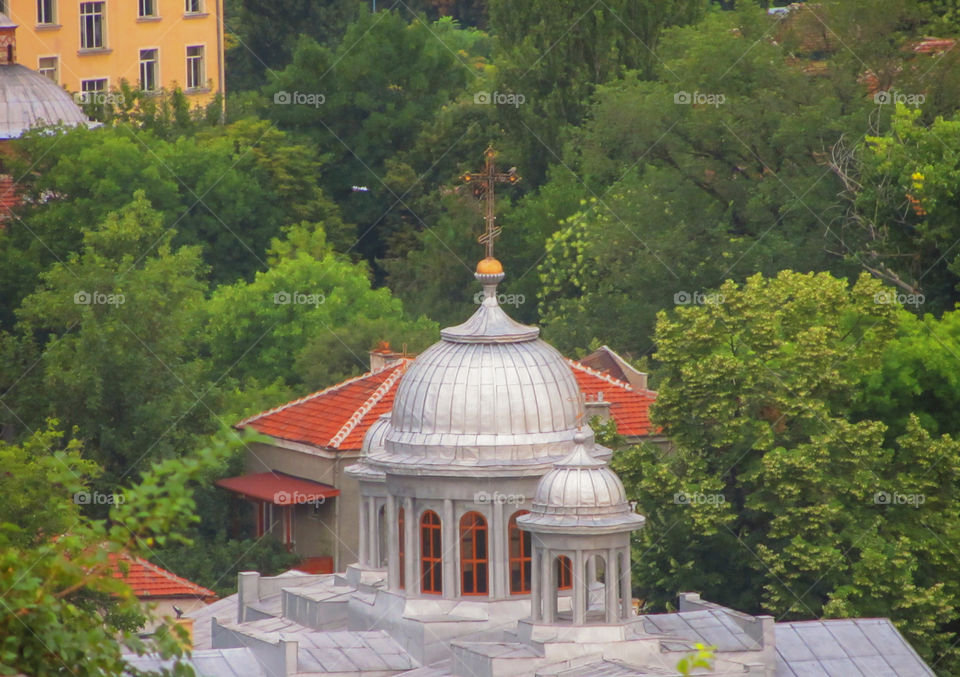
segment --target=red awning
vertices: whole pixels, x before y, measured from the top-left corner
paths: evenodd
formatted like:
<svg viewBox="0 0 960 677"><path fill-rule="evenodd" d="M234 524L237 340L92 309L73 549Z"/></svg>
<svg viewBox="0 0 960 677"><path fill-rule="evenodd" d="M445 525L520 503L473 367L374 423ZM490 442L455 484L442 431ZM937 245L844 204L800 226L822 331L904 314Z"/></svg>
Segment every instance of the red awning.
<svg viewBox="0 0 960 677"><path fill-rule="evenodd" d="M280 506L311 503L323 503L326 499L338 496L341 491L329 485L277 472L265 472L218 480L214 484L250 499L272 503Z"/></svg>

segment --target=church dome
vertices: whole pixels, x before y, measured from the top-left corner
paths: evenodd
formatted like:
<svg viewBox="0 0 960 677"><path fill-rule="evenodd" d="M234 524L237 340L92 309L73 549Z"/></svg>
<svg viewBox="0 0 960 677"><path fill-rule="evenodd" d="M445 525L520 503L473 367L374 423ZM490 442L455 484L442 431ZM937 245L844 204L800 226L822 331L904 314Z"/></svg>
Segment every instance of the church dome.
<svg viewBox="0 0 960 677"><path fill-rule="evenodd" d="M496 285L504 278L503 272L478 272L475 276L484 286L484 297L475 314L463 324L442 330L440 340L414 360L400 380L382 450L371 449L370 458L376 466L398 473L444 473L467 465L475 475L508 467L520 474L540 474L573 450L573 439L581 419L580 391L572 371L560 353L538 337L539 329L514 322L497 303ZM492 265L483 270L497 270Z"/></svg>
<svg viewBox="0 0 960 677"><path fill-rule="evenodd" d="M51 80L37 72L18 64L0 65L0 140L18 138L32 127L61 124L69 126L88 125L89 121L71 95Z"/></svg>
<svg viewBox="0 0 960 677"><path fill-rule="evenodd" d="M634 513L629 503L621 480L605 461L596 458L587 451L589 436L581 432L575 436L575 449L571 455L556 464L553 470L544 475L538 484L534 496L530 513L518 518L518 524L535 531L555 531L564 532L608 528L615 531L636 529L643 525L644 518Z"/></svg>

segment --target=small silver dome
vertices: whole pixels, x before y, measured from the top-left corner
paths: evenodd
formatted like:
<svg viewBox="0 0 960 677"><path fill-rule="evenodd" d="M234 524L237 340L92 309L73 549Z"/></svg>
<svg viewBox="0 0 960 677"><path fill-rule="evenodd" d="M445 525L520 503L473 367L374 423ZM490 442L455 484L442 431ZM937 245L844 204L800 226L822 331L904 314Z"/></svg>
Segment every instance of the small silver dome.
<svg viewBox="0 0 960 677"><path fill-rule="evenodd" d="M345 468L344 472L349 476L358 480L375 481L385 481L385 473L369 465L366 461L372 452L383 451L383 439L390 424L390 413L380 416L368 429L364 437L358 462Z"/></svg>
<svg viewBox="0 0 960 677"><path fill-rule="evenodd" d="M18 138L32 127L61 124L69 126L88 125L89 121L69 93L43 75L18 64L0 65L0 139Z"/></svg>
<svg viewBox="0 0 960 677"><path fill-rule="evenodd" d="M576 447L572 454L555 465L554 469L543 476L537 486L529 514L518 518L518 524L533 531L569 532L608 527L612 531L632 530L643 526L644 518L632 511L621 480L605 461L596 458L586 450L590 437L584 433L578 433L575 439Z"/></svg>

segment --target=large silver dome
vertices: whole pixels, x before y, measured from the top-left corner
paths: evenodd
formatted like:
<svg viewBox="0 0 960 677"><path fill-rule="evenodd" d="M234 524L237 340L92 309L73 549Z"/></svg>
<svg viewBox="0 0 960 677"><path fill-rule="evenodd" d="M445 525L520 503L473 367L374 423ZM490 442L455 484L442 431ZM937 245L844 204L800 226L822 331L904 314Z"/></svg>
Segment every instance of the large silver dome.
<svg viewBox="0 0 960 677"><path fill-rule="evenodd" d="M441 331L442 339L414 360L401 379L393 406L391 419L380 444L370 444L368 462L377 467L400 474L442 473L469 466L472 475L512 467L520 474L540 474L574 450L573 438L581 421L581 395L576 379L561 354L538 337L539 329L518 324L507 315L497 302L496 285L504 276L477 273L476 277L484 285L484 299L475 314L464 324Z"/></svg>
<svg viewBox="0 0 960 677"><path fill-rule="evenodd" d="M75 102L70 94L46 77L21 65L0 65L0 139L18 138L31 127L61 124L69 126L88 125L89 121Z"/></svg>

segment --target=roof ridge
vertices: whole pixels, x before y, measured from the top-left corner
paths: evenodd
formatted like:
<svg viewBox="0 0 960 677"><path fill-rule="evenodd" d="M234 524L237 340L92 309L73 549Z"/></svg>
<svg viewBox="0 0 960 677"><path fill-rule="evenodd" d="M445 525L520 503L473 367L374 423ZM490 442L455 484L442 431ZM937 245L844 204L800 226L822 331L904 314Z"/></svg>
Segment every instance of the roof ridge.
<svg viewBox="0 0 960 677"><path fill-rule="evenodd" d="M564 357L564 358L571 366L591 375L609 382L626 390L636 392L641 392L636 390L628 383L587 366L576 360Z"/></svg>
<svg viewBox="0 0 960 677"><path fill-rule="evenodd" d="M356 382L378 375L390 369L394 369L401 365L409 362L409 358L402 357L378 369L369 371L300 398L249 417L235 424L233 428L239 428L260 419L291 407L296 406L334 391L338 390Z"/></svg>
<svg viewBox="0 0 960 677"><path fill-rule="evenodd" d="M365 402L358 407L347 421L329 441L326 446L330 448L339 448L339 446L369 412L392 388L405 371L407 361L403 360L403 367L398 369L384 380Z"/></svg>
<svg viewBox="0 0 960 677"><path fill-rule="evenodd" d="M137 564L152 573L163 577L171 581L184 585L196 591L204 597L212 596L217 597L215 592L180 576L162 567L151 562L145 558L127 553L119 553L118 558L125 558L133 564Z"/></svg>

